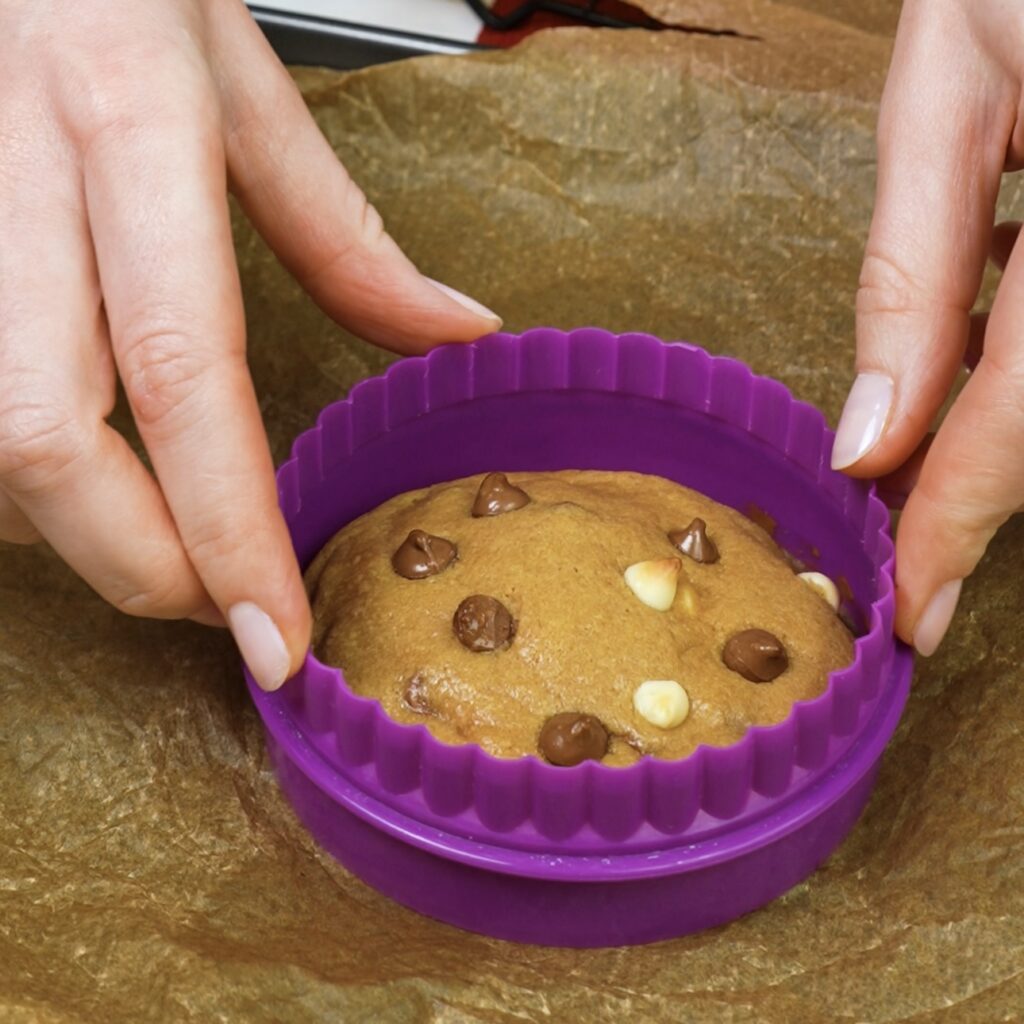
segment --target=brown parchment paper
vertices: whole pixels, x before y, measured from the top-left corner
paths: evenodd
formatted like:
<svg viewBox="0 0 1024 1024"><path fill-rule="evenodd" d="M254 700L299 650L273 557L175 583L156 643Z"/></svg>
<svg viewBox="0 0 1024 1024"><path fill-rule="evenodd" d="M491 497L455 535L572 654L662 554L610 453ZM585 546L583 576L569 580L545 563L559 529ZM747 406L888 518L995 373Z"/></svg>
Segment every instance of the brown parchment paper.
<svg viewBox="0 0 1024 1024"><path fill-rule="evenodd" d="M588 952L516 946L465 934L400 908L358 882L314 846L277 792L227 636L191 625L133 621L106 608L46 550L0 546L0 1022L276 1021L425 1022L979 1022L1024 1020L1024 631L1021 627L1024 523L1004 528L969 584L946 646L918 669L912 697L865 818L824 868L772 906L720 930L648 947ZM298 81L340 156L377 203L393 233L423 269L500 310L508 326L596 324L691 339L776 376L835 419L852 369L852 301L874 184L873 126L891 40L892 4L797 5L677 3L680 21L694 21L694 9L756 16L758 24L722 23L762 38L572 31L545 34L508 53L414 61L344 77L304 71ZM349 337L317 313L240 218L236 233L250 324L252 369L277 457L320 407L392 358ZM1004 211L1023 205L1012 181L1003 196Z"/></svg>
<svg viewBox="0 0 1024 1024"><path fill-rule="evenodd" d="M901 5L900 0L634 0L635 4L666 24L685 27L700 31L732 33L774 40L791 28L804 35L816 31L809 14L822 16L832 22L856 28L866 32L890 36L895 32Z"/></svg>

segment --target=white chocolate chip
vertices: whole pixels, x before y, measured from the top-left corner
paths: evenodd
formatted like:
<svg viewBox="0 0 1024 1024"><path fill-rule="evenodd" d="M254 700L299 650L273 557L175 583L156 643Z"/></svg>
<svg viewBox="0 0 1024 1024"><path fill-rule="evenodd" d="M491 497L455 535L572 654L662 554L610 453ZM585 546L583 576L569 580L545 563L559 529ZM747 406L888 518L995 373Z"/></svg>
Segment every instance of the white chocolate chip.
<svg viewBox="0 0 1024 1024"><path fill-rule="evenodd" d="M838 590L834 582L827 576L819 572L810 571L797 574L800 578L810 586L829 604L834 611L838 611L840 602Z"/></svg>
<svg viewBox="0 0 1024 1024"><path fill-rule="evenodd" d="M696 615L697 609L696 592L690 585L684 585L680 590L680 599L683 607L690 616Z"/></svg>
<svg viewBox="0 0 1024 1024"><path fill-rule="evenodd" d="M690 708L690 700L684 688L677 682L670 680L650 680L642 683L636 690L633 698L634 708L641 717L659 728L668 729L678 726L687 718Z"/></svg>
<svg viewBox="0 0 1024 1024"><path fill-rule="evenodd" d="M624 581L641 602L657 610L667 611L675 599L682 562L675 557L636 563L628 567L624 573Z"/></svg>

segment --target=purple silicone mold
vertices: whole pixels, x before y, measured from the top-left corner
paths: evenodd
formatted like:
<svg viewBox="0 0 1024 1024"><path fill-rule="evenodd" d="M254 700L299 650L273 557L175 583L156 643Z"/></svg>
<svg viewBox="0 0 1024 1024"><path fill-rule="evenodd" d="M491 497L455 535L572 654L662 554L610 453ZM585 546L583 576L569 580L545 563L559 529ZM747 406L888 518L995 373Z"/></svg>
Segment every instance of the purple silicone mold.
<svg viewBox="0 0 1024 1024"><path fill-rule="evenodd" d="M300 673L277 694L261 694L249 681L271 735L281 780L299 812L330 849L352 862L352 847L335 836L338 821L351 815L399 839L402 858L424 843L437 857L466 864L481 857L499 874L562 878L560 865L576 863L569 878L586 876L585 863L597 857L606 878L649 872L674 851L685 861L703 846L746 848L782 819L788 829L819 797L823 783L858 764L857 801L897 718L909 678L909 655L893 639L892 546L886 509L867 485L830 471L831 433L815 408L794 400L780 383L755 376L742 363L640 334L548 330L497 336L397 363L382 376L357 384L348 398L325 409L278 472L280 499L298 555L304 566L340 526L399 492L489 470L632 469L678 480L742 511L754 504L777 523L776 539L804 560L848 584L852 598L846 612L864 624L851 665L831 675L824 694L796 706L776 727L755 727L730 747L700 749L680 762L647 759L624 769L592 763L558 769L531 757L500 761L474 746L445 746L421 726L399 725L376 702L353 694L338 671L309 656ZM375 881L373 863L352 863L369 880L402 900L469 927L530 939L600 945L601 928L561 938L529 923L499 931L486 917L477 923L404 891L400 879ZM706 912L656 933L674 934L711 920ZM338 814L324 818L314 807L328 791ZM832 801L849 817L854 782ZM879 748L864 769L866 744ZM789 872L777 871L772 884L782 884Z"/></svg>

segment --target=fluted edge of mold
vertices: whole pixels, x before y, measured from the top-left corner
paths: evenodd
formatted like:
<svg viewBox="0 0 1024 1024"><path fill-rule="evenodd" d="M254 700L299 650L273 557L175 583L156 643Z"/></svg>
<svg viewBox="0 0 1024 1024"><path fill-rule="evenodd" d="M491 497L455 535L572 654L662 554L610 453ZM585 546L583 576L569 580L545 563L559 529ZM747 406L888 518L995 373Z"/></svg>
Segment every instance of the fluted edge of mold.
<svg viewBox="0 0 1024 1024"><path fill-rule="evenodd" d="M498 334L470 345L446 347L396 363L381 376L358 383L347 398L324 409L313 428L300 436L278 474L279 497L286 520L301 512L304 495L344 468L346 458L381 434L447 406L516 392L567 390L627 394L668 402L745 431L796 464L832 498L874 569L874 592L867 611L866 632L855 640L853 662L832 674L821 696L796 703L787 719L773 726L752 726L740 741L727 747L701 747L685 759L670 761L647 757L632 766L612 768L589 761L570 769L551 766L534 757L499 760L475 745L452 746L435 739L423 725L400 724L388 717L379 703L352 692L341 670L323 665L312 654L282 693L265 698L277 712L291 715L299 732L330 740L317 746L333 768L370 795L417 820L478 840L541 849L563 842L583 850L607 840L625 848L691 841L770 812L828 772L848 751L869 719L895 651L893 553L888 512L871 487L833 472L828 465L832 436L820 411L795 399L780 382L755 375L744 363L680 342L667 343L645 334L616 335L591 327L571 332L541 327L520 335Z"/></svg>

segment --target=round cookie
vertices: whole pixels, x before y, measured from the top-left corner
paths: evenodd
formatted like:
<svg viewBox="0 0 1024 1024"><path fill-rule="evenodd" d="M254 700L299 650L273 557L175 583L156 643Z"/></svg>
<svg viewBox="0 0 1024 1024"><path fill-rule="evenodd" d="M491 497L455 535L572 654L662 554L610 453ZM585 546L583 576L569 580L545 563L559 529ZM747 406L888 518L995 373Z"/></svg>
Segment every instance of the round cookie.
<svg viewBox="0 0 1024 1024"><path fill-rule="evenodd" d="M701 744L724 745L738 741L752 724L775 724L787 716L793 703L822 693L829 673L851 661L852 638L820 591L800 578L766 532L735 511L666 479L628 472L564 471L476 476L397 496L346 526L326 546L305 574L314 610L314 648L320 660L342 667L353 691L379 700L388 714L402 723L422 722L442 742L478 744L496 756L542 755L554 763L592 757L610 765L629 764L645 754L666 758L684 757Z"/></svg>

